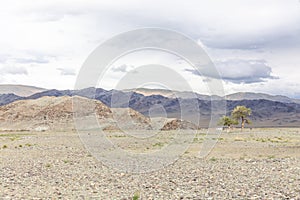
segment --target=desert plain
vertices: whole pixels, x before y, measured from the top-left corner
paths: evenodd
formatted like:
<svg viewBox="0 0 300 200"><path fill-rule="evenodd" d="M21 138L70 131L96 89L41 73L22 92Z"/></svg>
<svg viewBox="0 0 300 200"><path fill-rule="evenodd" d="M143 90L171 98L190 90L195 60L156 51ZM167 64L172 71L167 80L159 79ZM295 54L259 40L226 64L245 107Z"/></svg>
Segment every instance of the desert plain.
<svg viewBox="0 0 300 200"><path fill-rule="evenodd" d="M140 173L125 172L111 167L102 162L94 156L85 147L76 131L0 131L0 199L148 199L280 199L300 199L300 128L254 128L250 129L245 129L242 133L238 128L230 132L223 131L219 136L211 139L218 141L207 157L202 158L198 156L200 147L206 139L206 129L199 130L192 141L188 144L189 148L183 153L171 164L157 170ZM164 131L157 139L141 142L133 142L132 136L116 131L107 131L106 137L119 147L127 151L139 152L158 151L166 146L173 136L173 131Z"/></svg>

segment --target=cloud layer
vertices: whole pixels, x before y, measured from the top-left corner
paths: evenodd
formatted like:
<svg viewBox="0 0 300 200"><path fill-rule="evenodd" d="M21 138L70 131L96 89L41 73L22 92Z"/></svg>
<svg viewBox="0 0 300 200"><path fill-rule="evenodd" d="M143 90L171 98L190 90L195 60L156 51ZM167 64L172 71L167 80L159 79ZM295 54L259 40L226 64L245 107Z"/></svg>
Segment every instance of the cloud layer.
<svg viewBox="0 0 300 200"><path fill-rule="evenodd" d="M29 84L49 88L67 89L72 88L76 79L76 73L90 53L102 42L117 34L134 29L145 27L159 27L178 31L201 43L215 64L225 82L225 86L230 92L241 91L256 91L282 94L295 96L300 95L299 65L300 61L300 4L298 0L283 1L279 0L230 0L226 1L210 0L193 0L183 3L179 0L168 0L157 2L148 0L100 1L89 1L79 0L71 3L65 0L25 1L11 0L2 4L0 8L1 17L0 22L1 29L0 48L0 80L5 83ZM127 73L135 63L126 62L119 65L111 72ZM198 72L187 69L189 77L194 80ZM210 76L209 71L203 70L202 75ZM116 76L111 76L117 82ZM159 64L159 59L154 61Z"/></svg>
<svg viewBox="0 0 300 200"><path fill-rule="evenodd" d="M274 79L279 78L272 75L272 68L267 65L266 61L262 60L242 60L239 59L235 60L228 60L216 62L215 65L219 73L221 78L225 81L227 81L238 84L243 83L249 84L253 83L264 82L269 79ZM210 75L209 70L204 68L201 72L196 70L190 69L186 69L184 70L192 73L192 74L205 77L218 78Z"/></svg>
<svg viewBox="0 0 300 200"><path fill-rule="evenodd" d="M12 66L8 66L10 67L0 67L0 74L1 76L10 75L28 75L28 72L26 68L24 67Z"/></svg>

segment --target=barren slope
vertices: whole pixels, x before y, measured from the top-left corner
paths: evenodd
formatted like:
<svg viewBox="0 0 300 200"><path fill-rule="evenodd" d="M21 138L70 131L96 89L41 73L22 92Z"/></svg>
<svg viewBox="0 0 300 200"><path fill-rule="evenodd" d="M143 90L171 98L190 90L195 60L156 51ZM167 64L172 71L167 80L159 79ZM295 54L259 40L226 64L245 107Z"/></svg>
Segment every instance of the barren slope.
<svg viewBox="0 0 300 200"><path fill-rule="evenodd" d="M67 130L74 129L74 114L76 114L77 128L89 129L100 128L98 127L108 130L150 130L154 127L156 127L156 122L136 111L129 108L110 108L100 101L77 96L72 97L68 96L55 97L51 96L47 96L36 99L24 100L20 100L0 107L0 130L37 130L41 131L50 130ZM164 128L164 130L187 129L196 129L194 124L184 121L178 120L170 126ZM95 122L95 113L98 119Z"/></svg>
<svg viewBox="0 0 300 200"><path fill-rule="evenodd" d="M73 115L76 110L82 115L87 116L96 113L98 119L102 120L112 118L112 113L110 109L105 105L99 101L89 99L81 97L70 97L66 96L60 97L50 97L46 96L35 100L23 100L17 101L7 105L0 107L0 125L1 129L7 130L31 130L35 129L37 130L60 129L73 129ZM73 108L73 100L75 100L80 106Z"/></svg>

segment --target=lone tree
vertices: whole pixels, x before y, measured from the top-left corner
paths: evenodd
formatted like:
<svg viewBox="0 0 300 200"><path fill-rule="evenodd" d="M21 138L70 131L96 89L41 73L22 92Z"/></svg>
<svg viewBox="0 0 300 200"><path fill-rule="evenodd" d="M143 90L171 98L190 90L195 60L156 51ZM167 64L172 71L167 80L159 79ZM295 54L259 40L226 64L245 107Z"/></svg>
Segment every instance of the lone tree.
<svg viewBox="0 0 300 200"><path fill-rule="evenodd" d="M228 126L230 128L232 128L232 125L237 125L238 123L238 121L234 119L232 119L232 118L228 116L224 116L220 119L219 124L219 125Z"/></svg>
<svg viewBox="0 0 300 200"><path fill-rule="evenodd" d="M238 120L242 121L241 122L241 129L243 130L244 128L246 123L249 124L253 123L247 118L247 117L251 115L252 110L251 109L244 106L238 106L236 107L235 107L231 114L233 119Z"/></svg>

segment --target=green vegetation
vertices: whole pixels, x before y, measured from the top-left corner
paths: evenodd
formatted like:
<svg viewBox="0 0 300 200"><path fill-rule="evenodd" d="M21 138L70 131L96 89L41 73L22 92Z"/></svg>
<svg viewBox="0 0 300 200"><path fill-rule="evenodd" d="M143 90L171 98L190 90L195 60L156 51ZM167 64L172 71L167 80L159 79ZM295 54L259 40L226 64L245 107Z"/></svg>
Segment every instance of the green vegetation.
<svg viewBox="0 0 300 200"><path fill-rule="evenodd" d="M6 133L4 134L0 134L0 137L14 137L27 136L34 135L32 134L28 134L24 133L20 134L12 133Z"/></svg>
<svg viewBox="0 0 300 200"><path fill-rule="evenodd" d="M50 168L51 166L51 164L47 163L45 166L45 167Z"/></svg>
<svg viewBox="0 0 300 200"><path fill-rule="evenodd" d="M227 126L230 130L232 127L232 125L238 125L239 122L237 121L241 121L241 129L243 130L245 126L245 124L249 124L253 123L248 119L248 116L250 116L252 111L251 110L251 109L244 106L239 106L235 107L231 114L231 118L230 116L224 116L221 118L220 119L218 125Z"/></svg>
<svg viewBox="0 0 300 200"><path fill-rule="evenodd" d="M214 162L217 161L217 158L213 157L209 160Z"/></svg>
<svg viewBox="0 0 300 200"><path fill-rule="evenodd" d="M241 130L243 130L245 126L245 124L249 124L253 123L248 119L248 116L250 116L252 112L252 110L251 109L244 106L238 106L236 107L235 107L231 114L231 115L233 119L239 121L240 119L241 123Z"/></svg>
<svg viewBox="0 0 300 200"><path fill-rule="evenodd" d="M224 126L228 126L230 129L232 125L237 125L238 123L238 121L234 119L230 118L232 117L227 116L223 116L220 120L218 124Z"/></svg>
<svg viewBox="0 0 300 200"><path fill-rule="evenodd" d="M263 142L264 144L264 142L279 143L286 143L290 141L288 139L284 140L282 139L284 138L279 137L275 137L273 138L255 138L254 140L259 142Z"/></svg>
<svg viewBox="0 0 300 200"><path fill-rule="evenodd" d="M2 145L4 146L1 148L5 149L9 147L7 145Z"/></svg>
<svg viewBox="0 0 300 200"><path fill-rule="evenodd" d="M165 145L163 143L159 142L157 143L156 143L152 146L155 147L163 147Z"/></svg>
<svg viewBox="0 0 300 200"><path fill-rule="evenodd" d="M132 199L135 200L139 200L140 198L140 193L139 192L135 192L135 193Z"/></svg>
<svg viewBox="0 0 300 200"><path fill-rule="evenodd" d="M193 140L194 143L201 142L205 139L201 138L195 137Z"/></svg>
<svg viewBox="0 0 300 200"><path fill-rule="evenodd" d="M274 159L275 157L275 155L269 155L268 158L270 159Z"/></svg>
<svg viewBox="0 0 300 200"><path fill-rule="evenodd" d="M9 139L12 141L21 140L22 138L22 136L26 136L31 135L33 134L27 134L21 133L23 134L10 133L6 133L4 134L0 134L0 137L8 138Z"/></svg>

